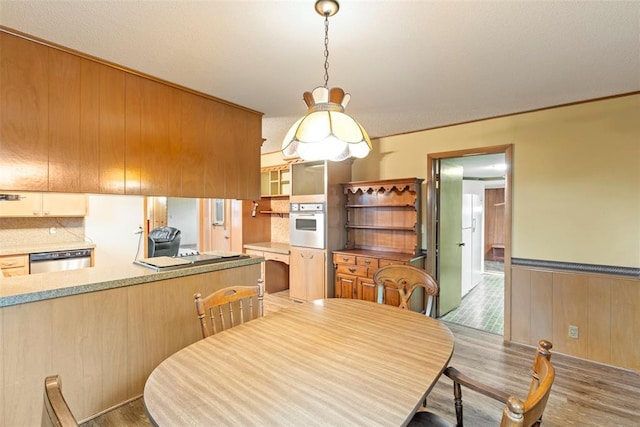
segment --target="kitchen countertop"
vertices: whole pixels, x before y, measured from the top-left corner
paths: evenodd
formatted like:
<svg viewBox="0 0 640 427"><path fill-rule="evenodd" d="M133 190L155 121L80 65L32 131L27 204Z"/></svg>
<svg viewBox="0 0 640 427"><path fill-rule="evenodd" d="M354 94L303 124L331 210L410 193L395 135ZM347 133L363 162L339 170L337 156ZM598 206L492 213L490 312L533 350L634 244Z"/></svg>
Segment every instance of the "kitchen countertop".
<svg viewBox="0 0 640 427"><path fill-rule="evenodd" d="M204 273L261 263L265 258L252 256L251 257L160 272L156 272L144 267L132 264L123 264L120 268L106 267L93 267L82 269L10 277L0 278L0 307L8 306L103 290ZM83 245L77 249L90 247Z"/></svg>
<svg viewBox="0 0 640 427"><path fill-rule="evenodd" d="M50 243L42 244L34 243L26 245L9 245L0 247L0 256L11 255L27 254L54 251L88 249L96 248L94 243L80 242L61 242L59 243Z"/></svg>
<svg viewBox="0 0 640 427"><path fill-rule="evenodd" d="M290 255L290 246L288 243L270 242L261 242L257 243L245 244L243 248L248 249L259 251L278 253L286 255Z"/></svg>

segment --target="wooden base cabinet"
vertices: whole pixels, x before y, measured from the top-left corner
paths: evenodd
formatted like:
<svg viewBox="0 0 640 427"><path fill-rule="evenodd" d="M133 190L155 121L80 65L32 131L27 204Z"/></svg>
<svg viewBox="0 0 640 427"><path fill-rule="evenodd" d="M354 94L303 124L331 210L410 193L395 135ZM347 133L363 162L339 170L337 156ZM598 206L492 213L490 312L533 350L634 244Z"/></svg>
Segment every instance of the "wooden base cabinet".
<svg viewBox="0 0 640 427"><path fill-rule="evenodd" d="M289 295L291 299L303 301L326 298L325 285L326 279L325 275L326 267L326 252L322 249L314 249L291 246L290 251L290 272Z"/></svg>
<svg viewBox="0 0 640 427"><path fill-rule="evenodd" d="M0 276L8 277L22 275L29 275L29 256L25 254L17 255L0 256Z"/></svg>
<svg viewBox="0 0 640 427"><path fill-rule="evenodd" d="M379 291L373 280L373 276L378 269L384 266L397 264L412 265L420 268L424 268L424 256L414 256L410 254L402 254L387 252L360 250L333 251L333 262L335 270L335 297L357 299L387 304L394 306L399 306L400 300L398 292L395 288L384 286L384 296L379 295ZM412 307L417 311L421 311L422 297L418 296L412 303Z"/></svg>

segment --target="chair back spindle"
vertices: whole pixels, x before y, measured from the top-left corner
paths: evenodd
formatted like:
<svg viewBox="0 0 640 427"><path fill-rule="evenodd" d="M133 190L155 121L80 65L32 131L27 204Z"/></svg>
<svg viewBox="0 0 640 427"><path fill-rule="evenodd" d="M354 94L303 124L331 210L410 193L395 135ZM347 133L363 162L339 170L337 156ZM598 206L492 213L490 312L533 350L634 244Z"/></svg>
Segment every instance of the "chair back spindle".
<svg viewBox="0 0 640 427"><path fill-rule="evenodd" d="M203 298L200 293L194 294L194 300L203 338L236 326L263 315L263 299L264 289L263 280L259 279L257 286L232 286L226 287L214 292L208 296ZM257 300L257 308L254 304L254 300ZM236 321L239 316L239 322ZM227 317L229 321L227 324Z"/></svg>

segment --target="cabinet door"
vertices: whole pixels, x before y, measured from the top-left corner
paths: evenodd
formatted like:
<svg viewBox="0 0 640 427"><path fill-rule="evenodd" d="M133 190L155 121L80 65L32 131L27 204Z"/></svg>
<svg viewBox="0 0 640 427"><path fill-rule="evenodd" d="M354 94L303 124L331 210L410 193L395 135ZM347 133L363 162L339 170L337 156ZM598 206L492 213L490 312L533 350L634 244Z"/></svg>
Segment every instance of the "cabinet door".
<svg viewBox="0 0 640 427"><path fill-rule="evenodd" d="M81 81L81 59L77 56L54 49L49 49L49 133L48 137L49 143L49 191L81 192L80 177L80 165L81 139L80 135Z"/></svg>
<svg viewBox="0 0 640 427"><path fill-rule="evenodd" d="M378 302L378 295L377 287L371 278L359 277L358 276L356 284L357 294L357 299L373 302Z"/></svg>
<svg viewBox="0 0 640 427"><path fill-rule="evenodd" d="M40 44L30 42L20 37L0 33L0 112L1 116L0 125L0 189L20 188L35 191L46 191L48 187L48 138L49 123L48 100L48 48Z"/></svg>
<svg viewBox="0 0 640 427"><path fill-rule="evenodd" d="M0 217L28 217L39 216L41 212L41 193L2 193L5 194L18 195L22 199L14 201L6 201L0 202Z"/></svg>
<svg viewBox="0 0 640 427"><path fill-rule="evenodd" d="M400 305L400 298L398 290L395 286L388 286L387 287L385 283L384 290L384 304L399 307Z"/></svg>
<svg viewBox="0 0 640 427"><path fill-rule="evenodd" d="M290 298L306 301L325 297L325 273L326 267L325 254L324 250L292 247L290 259Z"/></svg>
<svg viewBox="0 0 640 427"><path fill-rule="evenodd" d="M23 275L29 275L28 255L11 255L9 256L0 256L0 276L10 277L14 276Z"/></svg>
<svg viewBox="0 0 640 427"><path fill-rule="evenodd" d="M334 290L336 298L346 298L350 299L355 298L356 292L356 276L349 275L338 273L337 272L335 282L335 290Z"/></svg>
<svg viewBox="0 0 640 427"><path fill-rule="evenodd" d="M76 216L86 216L88 204L86 195L82 194L47 193L42 193L42 216L67 216L71 217Z"/></svg>

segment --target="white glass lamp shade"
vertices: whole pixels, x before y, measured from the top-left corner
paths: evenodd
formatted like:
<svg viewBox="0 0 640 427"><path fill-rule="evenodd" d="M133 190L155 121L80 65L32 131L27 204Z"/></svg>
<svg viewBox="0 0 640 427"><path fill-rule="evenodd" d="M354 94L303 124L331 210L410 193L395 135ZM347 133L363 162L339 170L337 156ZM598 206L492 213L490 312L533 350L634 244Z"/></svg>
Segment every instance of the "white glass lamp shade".
<svg viewBox="0 0 640 427"><path fill-rule="evenodd" d="M283 141L282 148L283 154L287 157L298 156L304 160L322 160L341 161L352 157L361 158L365 157L372 148L369 136L361 125L351 117L343 112L345 108L340 104L326 101L327 97L323 97L322 102L311 104L308 113L296 122L287 133ZM312 95L316 95L317 88Z"/></svg>

